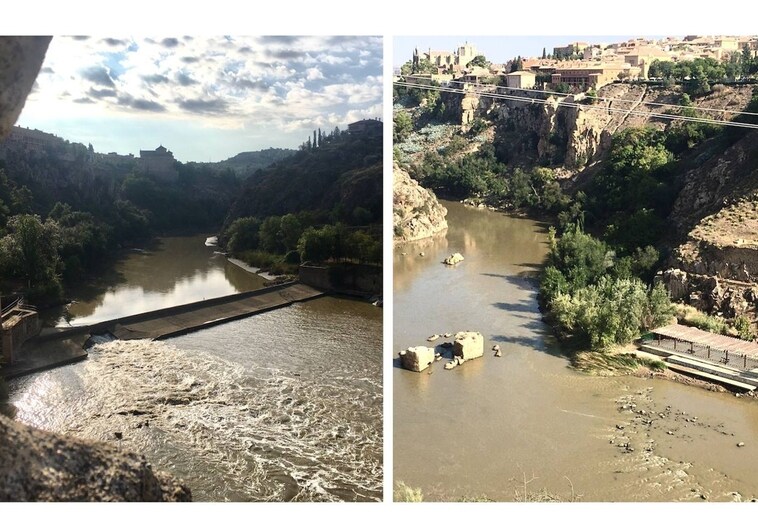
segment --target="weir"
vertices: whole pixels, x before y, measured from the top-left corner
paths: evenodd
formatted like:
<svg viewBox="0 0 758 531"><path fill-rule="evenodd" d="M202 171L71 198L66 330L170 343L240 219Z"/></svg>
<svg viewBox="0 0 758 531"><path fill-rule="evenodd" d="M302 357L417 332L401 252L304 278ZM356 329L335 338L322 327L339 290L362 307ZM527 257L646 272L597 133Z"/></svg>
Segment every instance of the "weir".
<svg viewBox="0 0 758 531"><path fill-rule="evenodd" d="M242 318L324 296L326 292L298 282L290 282L284 284L142 313L88 325L64 328L47 328L34 338L27 341L14 365L2 366L2 374L7 380L80 360L86 358L85 345L93 335L109 335L120 340L150 339L159 340L177 336Z"/></svg>

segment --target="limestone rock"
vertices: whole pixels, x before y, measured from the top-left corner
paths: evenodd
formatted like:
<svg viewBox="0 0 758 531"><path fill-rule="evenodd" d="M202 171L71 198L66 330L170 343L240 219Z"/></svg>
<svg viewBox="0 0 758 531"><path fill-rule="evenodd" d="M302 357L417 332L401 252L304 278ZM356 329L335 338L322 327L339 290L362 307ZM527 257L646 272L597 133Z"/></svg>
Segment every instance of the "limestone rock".
<svg viewBox="0 0 758 531"><path fill-rule="evenodd" d="M143 456L120 450L113 444L81 441L73 438L59 436L29 427L0 416L0 501L191 501L190 490L168 474L153 471Z"/></svg>
<svg viewBox="0 0 758 531"><path fill-rule="evenodd" d="M464 260L464 257L459 253L455 253L450 256L444 259L443 263L447 265L455 265Z"/></svg>
<svg viewBox="0 0 758 531"><path fill-rule="evenodd" d="M440 204L433 192L420 186L417 181L411 179L408 173L395 164L393 168L393 220L394 242L399 243L427 238L448 228L446 218L447 209Z"/></svg>
<svg viewBox="0 0 758 531"><path fill-rule="evenodd" d="M453 357L460 358L465 361L483 356L484 348L484 338L480 332L457 332L453 346Z"/></svg>
<svg viewBox="0 0 758 531"><path fill-rule="evenodd" d="M51 37L16 37L2 36L0 40L0 139L4 138L10 131L21 112L44 59Z"/></svg>
<svg viewBox="0 0 758 531"><path fill-rule="evenodd" d="M409 348L400 352L399 355L402 367L412 371L421 372L431 365L435 360L435 352L433 348L422 346L418 346Z"/></svg>

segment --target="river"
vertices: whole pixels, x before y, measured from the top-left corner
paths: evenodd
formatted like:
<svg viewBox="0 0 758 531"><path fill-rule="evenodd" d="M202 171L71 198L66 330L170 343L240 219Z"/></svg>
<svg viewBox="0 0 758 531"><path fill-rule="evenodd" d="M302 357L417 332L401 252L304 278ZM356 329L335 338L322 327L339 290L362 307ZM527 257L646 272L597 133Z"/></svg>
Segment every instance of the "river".
<svg viewBox="0 0 758 531"><path fill-rule="evenodd" d="M44 429L92 440L114 441L116 432L123 433L122 448L145 454L155 469L169 471L191 487L195 501L376 501L382 498L382 311L369 304L347 299L324 297L164 341L104 341L93 346L86 361L9 382L17 420ZM130 253L90 297L70 305L68 319L73 324L152 309L260 287L262 279L229 262L197 238L163 238L153 250Z"/></svg>
<svg viewBox="0 0 758 531"><path fill-rule="evenodd" d="M428 335L477 329L485 336L485 356L447 372L439 362L422 374L402 370L395 355L393 374L394 448L394 480L422 490L425 500L487 499L505 501L553 496L565 500L602 501L745 500L758 496L758 404L750 400L659 379L590 376L573 370L541 317L536 300L538 271L547 251L547 227L541 223L443 201L448 210L448 231L433 238L394 248L394 353L413 345L428 345ZM456 266L445 266L440 261L454 252L460 252L466 259ZM503 357L495 358L489 348L496 343L502 347Z"/></svg>

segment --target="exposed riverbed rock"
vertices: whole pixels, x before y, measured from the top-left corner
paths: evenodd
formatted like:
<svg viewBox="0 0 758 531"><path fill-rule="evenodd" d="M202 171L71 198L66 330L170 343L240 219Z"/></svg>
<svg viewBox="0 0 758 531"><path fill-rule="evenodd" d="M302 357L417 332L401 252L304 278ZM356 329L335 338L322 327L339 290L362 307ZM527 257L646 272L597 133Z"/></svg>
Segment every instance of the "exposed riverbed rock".
<svg viewBox="0 0 758 531"><path fill-rule="evenodd" d="M464 260L464 257L459 253L454 253L448 257L443 260L443 263L447 265L455 265Z"/></svg>
<svg viewBox="0 0 758 531"><path fill-rule="evenodd" d="M471 332L467 331L457 333L453 345L453 357L460 358L465 361L477 358L483 356L484 350L484 340L482 334L478 332Z"/></svg>
<svg viewBox="0 0 758 531"><path fill-rule="evenodd" d="M114 444L86 442L68 437L63 437L25 426L0 415L0 501L191 501L191 491L167 473L153 471L143 456L129 452L120 451Z"/></svg>
<svg viewBox="0 0 758 531"><path fill-rule="evenodd" d="M447 229L447 222L445 218L448 210L440 204L433 192L422 187L410 177L408 173L395 164L393 168L393 220L394 242L399 243L417 240L429 237Z"/></svg>
<svg viewBox="0 0 758 531"><path fill-rule="evenodd" d="M435 360L435 351L433 348L422 346L415 347L411 347L400 352L399 355L402 367L410 371L420 372L429 367Z"/></svg>

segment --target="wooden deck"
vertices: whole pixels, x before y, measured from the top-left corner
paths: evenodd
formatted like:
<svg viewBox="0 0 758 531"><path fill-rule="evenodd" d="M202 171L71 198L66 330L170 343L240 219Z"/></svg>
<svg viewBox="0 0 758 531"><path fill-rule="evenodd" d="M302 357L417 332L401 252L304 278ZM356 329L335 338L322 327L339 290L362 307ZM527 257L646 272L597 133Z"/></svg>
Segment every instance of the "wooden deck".
<svg viewBox="0 0 758 531"><path fill-rule="evenodd" d="M746 355L752 358L758 359L758 343L751 342L718 334L703 331L696 328L677 324L657 328L650 332L668 338L704 346L708 346L713 349L741 355Z"/></svg>

